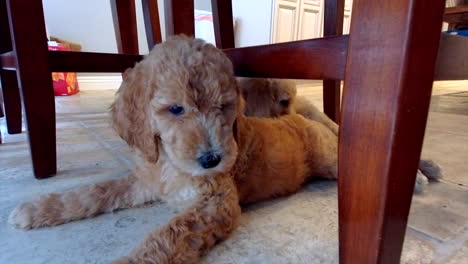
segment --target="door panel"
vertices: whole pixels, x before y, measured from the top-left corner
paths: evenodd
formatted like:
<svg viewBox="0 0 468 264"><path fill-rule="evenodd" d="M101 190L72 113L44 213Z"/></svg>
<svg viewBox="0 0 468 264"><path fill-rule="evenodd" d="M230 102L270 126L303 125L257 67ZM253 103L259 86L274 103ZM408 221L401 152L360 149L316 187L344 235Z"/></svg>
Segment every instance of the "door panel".
<svg viewBox="0 0 468 264"><path fill-rule="evenodd" d="M321 3L325 0L303 0L303 4L313 5L320 6L321 6Z"/></svg>
<svg viewBox="0 0 468 264"><path fill-rule="evenodd" d="M321 14L322 14L320 6L309 6L303 5L301 9L300 20L299 31L298 36L298 40L314 38L320 37L321 33Z"/></svg>
<svg viewBox="0 0 468 264"><path fill-rule="evenodd" d="M278 6L277 11L275 25L275 30L274 35L275 33L274 43L291 41L295 40L296 33L297 15L297 5L291 5L281 1Z"/></svg>

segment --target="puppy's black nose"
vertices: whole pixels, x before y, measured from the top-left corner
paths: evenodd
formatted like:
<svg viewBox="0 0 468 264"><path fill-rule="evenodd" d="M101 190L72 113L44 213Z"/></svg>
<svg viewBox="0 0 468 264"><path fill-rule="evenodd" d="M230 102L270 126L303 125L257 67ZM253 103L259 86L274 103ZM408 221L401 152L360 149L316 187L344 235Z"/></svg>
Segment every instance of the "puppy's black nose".
<svg viewBox="0 0 468 264"><path fill-rule="evenodd" d="M210 152L208 152L198 158L197 159L198 163L204 168L207 169L215 167L219 164L221 160L221 156L217 154Z"/></svg>

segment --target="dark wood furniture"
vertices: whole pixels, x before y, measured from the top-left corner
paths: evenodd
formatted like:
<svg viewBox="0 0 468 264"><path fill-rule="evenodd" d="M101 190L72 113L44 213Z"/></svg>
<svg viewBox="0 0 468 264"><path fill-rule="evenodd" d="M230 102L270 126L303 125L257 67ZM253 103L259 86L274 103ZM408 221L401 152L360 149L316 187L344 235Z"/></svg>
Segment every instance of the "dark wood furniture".
<svg viewBox="0 0 468 264"><path fill-rule="evenodd" d="M325 103L329 103L328 114L335 118L339 113L339 82L327 80L345 80L339 144L339 223L340 263L399 263L424 133L431 93L445 0L432 1L430 6L423 0L388 0L376 1L354 0L352 24L350 37L340 36L271 45L225 50L234 63L236 75L263 77L324 79ZM326 7L326 35L340 35L342 28L343 0L327 0ZM218 43L224 30L218 25L219 32L215 34ZM222 25L232 27L226 22L217 21Z"/></svg>
<svg viewBox="0 0 468 264"><path fill-rule="evenodd" d="M120 19L117 23L116 32L119 52L124 54L115 54L76 52L56 52L48 51L47 46L42 4L41 0L26 0L22 1L8 0L0 0L0 73L7 125L9 133L21 133L22 129L21 104L24 110L33 168L35 177L39 179L53 176L56 172L56 150L55 107L51 76L51 71L64 72L70 71L79 72L122 72L126 69L133 66L135 62L141 60L142 56L138 55L138 42L136 38L135 2L126 0L111 0L112 9ZM144 2L147 12L146 20L157 18L155 4L149 0ZM160 41L159 27L152 33L154 37L153 41ZM152 24L147 22L149 29Z"/></svg>
<svg viewBox="0 0 468 264"><path fill-rule="evenodd" d="M354 0L351 36L341 36L343 0L326 0L326 34L338 36L245 48L234 48L231 1L212 0L217 46L223 48L233 63L238 76L314 79L325 80L325 100L328 114L336 118L339 114L338 80L345 80L343 105L340 116L339 165L339 213L340 263L398 263L401 252L427 117L445 0L435 0L428 4L426 0ZM26 114L30 144L36 176L40 178L55 174L55 129L54 104L49 71L121 72L142 58L138 55L129 55L63 52L47 52L41 0L6 0L7 6L1 6L2 15L8 10L12 43L4 41L9 35L2 32L2 45L12 46L1 52L1 72L16 72L11 79L11 90L20 90ZM167 34L194 34L193 0L165 0ZM134 37L136 26L133 18L129 19L131 26L121 24L120 16L128 16L133 7L129 0L112 0L114 13L117 17L120 52L137 53L135 40L127 42L122 36ZM152 27L153 44L158 42L157 31ZM40 43L33 49L25 43ZM15 75L19 86L14 85Z"/></svg>
<svg viewBox="0 0 468 264"><path fill-rule="evenodd" d="M452 7L446 8L445 11L444 15L443 20L449 24L448 30L468 30L468 1L466 0L465 0L463 5Z"/></svg>
<svg viewBox="0 0 468 264"><path fill-rule="evenodd" d="M332 1L325 1L324 10L324 35L325 37L329 36L342 35L343 31L343 27L344 11L345 0L334 0ZM333 120L337 123L339 123L340 111L341 105L340 101L341 89L341 80L323 80L323 100L324 112Z"/></svg>

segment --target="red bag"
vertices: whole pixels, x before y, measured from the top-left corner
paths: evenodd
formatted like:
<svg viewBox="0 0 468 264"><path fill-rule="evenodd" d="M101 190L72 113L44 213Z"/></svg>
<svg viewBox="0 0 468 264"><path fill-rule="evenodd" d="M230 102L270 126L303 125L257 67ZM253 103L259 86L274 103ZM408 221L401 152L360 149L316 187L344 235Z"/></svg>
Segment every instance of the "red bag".
<svg viewBox="0 0 468 264"><path fill-rule="evenodd" d="M54 92L55 96L67 96L75 94L79 92L79 88L76 73L72 72L53 72L52 75L53 84ZM48 50L65 51L70 51L70 49L67 45L60 43L49 42Z"/></svg>

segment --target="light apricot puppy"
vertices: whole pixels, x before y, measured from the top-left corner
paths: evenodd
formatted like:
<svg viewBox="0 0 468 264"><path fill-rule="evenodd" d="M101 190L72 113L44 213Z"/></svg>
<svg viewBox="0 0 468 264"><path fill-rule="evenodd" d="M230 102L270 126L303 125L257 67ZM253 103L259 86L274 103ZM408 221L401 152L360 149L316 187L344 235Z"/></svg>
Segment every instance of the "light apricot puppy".
<svg viewBox="0 0 468 264"><path fill-rule="evenodd" d="M322 112L304 96L298 96L295 82L290 80L282 79L254 78L238 78L239 87L246 102L245 114L248 116L263 117L276 117L287 114L299 114L307 118L321 123L330 129L336 135L338 135L338 125L326 115Z"/></svg>
<svg viewBox="0 0 468 264"><path fill-rule="evenodd" d="M278 117L282 115L297 113L307 118L321 123L330 129L336 135L338 135L338 125L303 96L298 96L295 82L291 80L283 79L251 78L237 78L243 97L246 102L245 113L247 116L264 117ZM419 169L417 173L415 188L415 192L419 193L423 191L429 180L438 181L442 178L442 171L439 165L430 160L421 160L419 164Z"/></svg>
<svg viewBox="0 0 468 264"><path fill-rule="evenodd" d="M83 187L71 192L46 195L20 205L10 215L9 222L17 227L26 229L57 225L111 211L161 199L182 210L181 214L174 218L166 225L150 233L144 241L127 257L119 259L116 263L196 263L206 251L225 238L235 229L241 212L240 205L295 193L310 177L336 178L337 136L320 123L306 119L299 115L288 115L275 119L247 118L243 115L242 98L233 73L232 64L222 51L202 41L185 37L175 37L154 47L146 58L125 74L124 79L111 110L113 123L117 132L135 151L136 169L130 176Z"/></svg>

